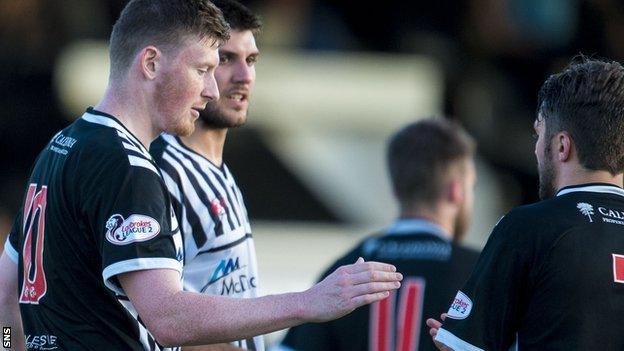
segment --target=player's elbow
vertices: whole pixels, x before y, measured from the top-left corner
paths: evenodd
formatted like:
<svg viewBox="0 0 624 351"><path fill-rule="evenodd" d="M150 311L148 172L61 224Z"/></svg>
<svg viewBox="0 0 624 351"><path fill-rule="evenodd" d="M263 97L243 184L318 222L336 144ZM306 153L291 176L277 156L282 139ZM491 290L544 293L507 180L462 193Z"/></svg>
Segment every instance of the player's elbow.
<svg viewBox="0 0 624 351"><path fill-rule="evenodd" d="M194 328L184 325L183 318L173 312L170 314L158 316L160 318L152 318L150 322L145 321L148 329L157 343L164 347L174 347L187 346L197 344L197 336L195 334Z"/></svg>
<svg viewBox="0 0 624 351"><path fill-rule="evenodd" d="M176 347L181 346L186 344L182 333L176 332L174 327L167 320L162 320L151 325L152 326L147 327L157 343L165 347Z"/></svg>

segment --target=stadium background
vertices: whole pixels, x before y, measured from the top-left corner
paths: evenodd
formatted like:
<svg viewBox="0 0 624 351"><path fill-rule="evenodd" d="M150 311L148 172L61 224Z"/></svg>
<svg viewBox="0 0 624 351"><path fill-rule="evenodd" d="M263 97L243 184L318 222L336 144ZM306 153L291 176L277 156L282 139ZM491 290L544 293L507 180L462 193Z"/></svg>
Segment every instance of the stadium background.
<svg viewBox="0 0 624 351"><path fill-rule="evenodd" d="M479 147L477 195L474 216L467 243L480 249L495 221L511 207L537 200L537 179L531 134L538 88L547 75L560 69L578 54L624 60L624 4L617 0L462 0L365 2L317 0L241 1L262 15L265 27L258 41L261 53L248 125L229 133L225 157L245 195L257 244L262 294L305 289L328 263L367 234L386 226L394 218L396 209L386 177L384 161L385 139L398 127L419 117L444 114L460 121L477 139ZM122 0L0 0L0 237L3 241L19 205L30 165L51 136L81 114L85 107L96 103L106 83L108 64L106 41L112 24L126 2Z"/></svg>

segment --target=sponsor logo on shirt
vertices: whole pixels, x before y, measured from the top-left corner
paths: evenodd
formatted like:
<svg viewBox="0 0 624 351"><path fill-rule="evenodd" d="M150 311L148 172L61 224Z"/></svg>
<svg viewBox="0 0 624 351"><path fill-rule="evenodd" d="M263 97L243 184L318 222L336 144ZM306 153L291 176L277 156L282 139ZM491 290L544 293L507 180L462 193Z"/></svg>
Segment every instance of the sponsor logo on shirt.
<svg viewBox="0 0 624 351"><path fill-rule="evenodd" d="M456 319L464 319L468 317L472 309L473 304L470 298L459 290L454 300L447 313L449 318Z"/></svg>
<svg viewBox="0 0 624 351"><path fill-rule="evenodd" d="M589 222L593 222L592 217L590 216L594 215L594 209L592 205L587 203L581 202L579 203L577 203L577 207L581 213L589 218Z"/></svg>
<svg viewBox="0 0 624 351"><path fill-rule="evenodd" d="M77 141L76 139L66 136L62 134L58 134L53 140L50 146L50 150L63 155L67 155L69 151L66 149L71 149Z"/></svg>
<svg viewBox="0 0 624 351"><path fill-rule="evenodd" d="M58 339L57 336L51 335L27 335L25 340L26 344L26 348L29 350L55 350L60 348L57 344Z"/></svg>
<svg viewBox="0 0 624 351"><path fill-rule="evenodd" d="M616 210L611 209L603 207L598 207L598 212L603 216L602 218L603 222L608 223L623 225L624 225L624 211Z"/></svg>
<svg viewBox="0 0 624 351"><path fill-rule="evenodd" d="M364 244L363 251L366 256L370 256L374 253L380 259L392 260L393 259L417 259L430 260L447 261L450 257L452 249L451 244L438 240L430 240L408 241L370 239Z"/></svg>
<svg viewBox="0 0 624 351"><path fill-rule="evenodd" d="M209 282L211 284L226 276L227 276L236 271L246 266L241 267L239 263L239 257L236 257L236 259L228 258L230 259L225 259L221 260L219 264L213 273Z"/></svg>
<svg viewBox="0 0 624 351"><path fill-rule="evenodd" d="M249 276L245 274L232 275L235 273L245 267L240 265L238 256L235 259L231 258L221 260L219 264L213 273L208 283L201 291L206 293L211 286L211 285L219 281L221 281L220 295L227 295L240 294L257 287L255 276ZM210 291L216 292L213 287Z"/></svg>
<svg viewBox="0 0 624 351"><path fill-rule="evenodd" d="M139 242L146 241L156 236L160 231L160 224L153 218L145 215L133 214L126 219L117 213L109 218L106 224L106 239L110 242L116 245L126 245L135 242Z"/></svg>

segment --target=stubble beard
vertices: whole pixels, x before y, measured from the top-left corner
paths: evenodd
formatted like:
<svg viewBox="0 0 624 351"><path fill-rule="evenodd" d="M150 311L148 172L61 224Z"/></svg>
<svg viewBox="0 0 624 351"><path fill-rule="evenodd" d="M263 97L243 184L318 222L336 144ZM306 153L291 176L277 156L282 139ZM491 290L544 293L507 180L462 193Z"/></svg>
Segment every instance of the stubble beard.
<svg viewBox="0 0 624 351"><path fill-rule="evenodd" d="M539 199L544 200L554 197L557 191L555 183L556 175L556 171L553 165L551 151L551 146L550 144L545 148L543 162L541 166L538 163L539 185Z"/></svg>
<svg viewBox="0 0 624 351"><path fill-rule="evenodd" d="M233 117L226 111L215 102L209 102L204 110L200 114L200 119L202 126L208 129L224 129L235 128L244 125L246 121L247 111L244 112L244 118L239 118Z"/></svg>
<svg viewBox="0 0 624 351"><path fill-rule="evenodd" d="M463 241L468 229L470 222L470 211L468 210L468 206L464 205L460 209L455 220L454 226L453 241L454 242L459 244Z"/></svg>

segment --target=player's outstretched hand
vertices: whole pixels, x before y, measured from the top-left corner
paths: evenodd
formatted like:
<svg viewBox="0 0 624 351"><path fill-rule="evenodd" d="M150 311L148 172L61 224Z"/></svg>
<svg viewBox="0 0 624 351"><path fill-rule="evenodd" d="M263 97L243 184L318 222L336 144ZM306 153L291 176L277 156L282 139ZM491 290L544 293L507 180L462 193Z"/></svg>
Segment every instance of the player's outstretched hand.
<svg viewBox="0 0 624 351"><path fill-rule="evenodd" d="M306 320L313 322L323 322L339 318L351 312L356 308L388 297L389 291L399 289L402 275L396 272L396 268L392 265L378 262L364 262L364 259L360 258L353 264L339 267L322 281L303 293L304 295L303 307Z"/></svg>
<svg viewBox="0 0 624 351"><path fill-rule="evenodd" d="M439 329L442 325L442 323L436 319L430 318L426 320L426 325L430 328L429 332L435 345L439 350L444 351L453 351L452 349L441 343L435 340L435 338L437 334ZM446 318L447 314L443 313L441 316L441 320L444 321Z"/></svg>

